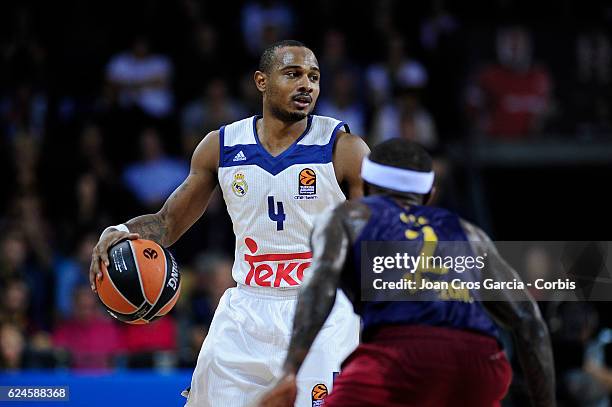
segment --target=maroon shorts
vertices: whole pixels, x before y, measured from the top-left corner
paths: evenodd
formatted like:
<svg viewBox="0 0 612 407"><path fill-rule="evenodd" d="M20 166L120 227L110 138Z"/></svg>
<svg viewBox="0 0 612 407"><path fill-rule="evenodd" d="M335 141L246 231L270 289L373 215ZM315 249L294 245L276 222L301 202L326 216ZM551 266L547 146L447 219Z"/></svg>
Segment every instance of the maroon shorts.
<svg viewBox="0 0 612 407"><path fill-rule="evenodd" d="M333 389L325 401L325 407L356 406L398 406L443 407L447 406L486 407L499 406L510 385L512 373L504 352L493 338L475 333L453 329L423 326L394 326L381 328L368 343L361 344L346 360L341 373L334 382Z"/></svg>

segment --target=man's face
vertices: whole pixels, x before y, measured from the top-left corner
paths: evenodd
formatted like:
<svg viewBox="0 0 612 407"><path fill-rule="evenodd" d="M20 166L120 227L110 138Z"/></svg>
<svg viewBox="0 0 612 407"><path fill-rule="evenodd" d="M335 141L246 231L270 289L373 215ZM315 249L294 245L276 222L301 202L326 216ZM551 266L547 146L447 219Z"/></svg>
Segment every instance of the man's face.
<svg viewBox="0 0 612 407"><path fill-rule="evenodd" d="M264 95L264 104L267 104L273 114L279 119L290 122L302 120L313 111L319 94L320 72L316 58L310 49L302 47L284 47L277 50L274 63L266 76Z"/></svg>

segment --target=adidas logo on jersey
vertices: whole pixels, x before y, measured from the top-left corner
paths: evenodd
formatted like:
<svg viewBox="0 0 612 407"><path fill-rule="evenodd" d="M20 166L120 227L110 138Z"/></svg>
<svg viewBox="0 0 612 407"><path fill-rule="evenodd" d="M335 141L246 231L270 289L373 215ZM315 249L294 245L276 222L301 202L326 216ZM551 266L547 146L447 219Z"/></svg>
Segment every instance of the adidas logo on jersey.
<svg viewBox="0 0 612 407"><path fill-rule="evenodd" d="M247 160L246 159L246 157L242 150L238 153L237 153L233 159L234 162L241 161Z"/></svg>

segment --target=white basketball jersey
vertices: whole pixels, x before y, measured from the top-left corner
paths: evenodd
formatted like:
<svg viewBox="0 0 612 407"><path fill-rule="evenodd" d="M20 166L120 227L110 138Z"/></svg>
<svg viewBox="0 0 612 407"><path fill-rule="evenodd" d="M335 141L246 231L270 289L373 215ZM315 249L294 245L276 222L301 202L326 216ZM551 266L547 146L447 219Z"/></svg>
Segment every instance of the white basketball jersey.
<svg viewBox="0 0 612 407"><path fill-rule="evenodd" d="M236 239L235 257L232 274L237 283L253 286L285 288L298 288L313 257L308 246L315 216L342 202L346 199L337 182L332 161L333 146L338 131L343 128L348 132L348 126L343 122L327 117L310 115L304 133L284 152L274 158L261 144L255 127L260 115L234 122L220 129L220 153L218 180L231 218Z"/></svg>

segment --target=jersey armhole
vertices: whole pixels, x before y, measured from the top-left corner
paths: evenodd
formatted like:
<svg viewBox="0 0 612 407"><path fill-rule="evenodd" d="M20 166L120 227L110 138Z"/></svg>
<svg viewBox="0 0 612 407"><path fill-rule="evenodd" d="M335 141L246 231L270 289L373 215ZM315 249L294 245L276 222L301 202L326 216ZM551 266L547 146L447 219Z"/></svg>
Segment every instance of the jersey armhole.
<svg viewBox="0 0 612 407"><path fill-rule="evenodd" d="M329 162L333 162L333 151L335 147L336 138L339 131L343 128L346 133L350 133L350 129L348 125L348 124L343 121L340 121L333 130L330 139L326 153L327 154L327 158Z"/></svg>
<svg viewBox="0 0 612 407"><path fill-rule="evenodd" d="M219 167L223 167L224 161L224 137L225 125L220 127L219 132L219 143L220 147L219 156Z"/></svg>

